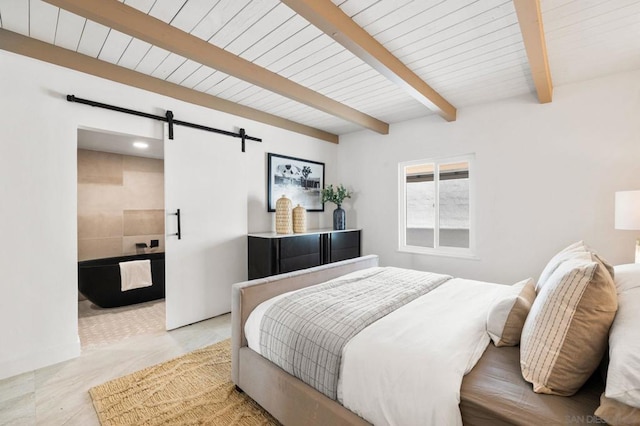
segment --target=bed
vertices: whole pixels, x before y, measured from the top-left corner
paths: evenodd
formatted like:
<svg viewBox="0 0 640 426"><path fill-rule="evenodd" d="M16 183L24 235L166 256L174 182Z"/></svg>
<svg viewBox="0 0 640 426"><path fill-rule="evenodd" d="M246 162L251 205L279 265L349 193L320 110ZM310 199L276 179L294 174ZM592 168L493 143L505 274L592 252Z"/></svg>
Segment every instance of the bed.
<svg viewBox="0 0 640 426"><path fill-rule="evenodd" d="M425 297L419 297L383 318L398 317L401 322L389 323L380 320L367 327L350 340L345 350L337 397L330 397L324 389L318 390L296 377L263 356L251 330L248 338L245 332L254 314L280 295L330 281L361 274L378 267L378 256L366 256L277 276L235 284L232 291L232 381L283 424L328 425L408 424L405 420L413 417L385 417L390 410L405 411L424 405L409 396L424 391L423 383L431 375L442 375L445 384L452 380L434 368L419 380L411 382L411 376L423 374L411 364L409 358L417 356L415 351L399 349L395 355L407 371L395 370L387 376L407 375L399 384L374 379L371 370L385 373L389 365L377 355L376 346L385 342L375 341L375 336L383 336L384 327L397 330L398 324L407 324L405 307L410 305L415 312L425 312L425 306L437 309L437 303L424 301ZM496 347L481 336L477 329L453 325L455 332L470 333L470 341L465 349L470 355L459 361L458 373L465 377L455 385L459 388L440 393L453 393L441 401L437 398L439 385L428 391L434 406L447 408L413 413L424 424L500 425L505 424L562 424L600 420L594 415L606 385L597 371L573 396L546 395L532 392L532 384L524 380L521 372L519 347ZM487 316L485 307L505 286L449 277L430 293L456 292L461 284L467 289L477 287L473 299L479 299L469 310L476 316ZM385 400L393 394L402 395L398 399L409 405L387 405ZM369 369L347 374L345 365L354 370L368 363ZM351 343L368 334L374 337L373 342ZM405 334L416 334L415 328L406 327ZM354 400L343 399L350 394L361 394ZM450 412L453 398L456 413ZM438 323L430 331L438 333ZM429 327L430 319L419 328ZM446 341L446 333L438 337ZM418 345L430 346L427 341ZM445 308L439 315L446 315Z"/></svg>

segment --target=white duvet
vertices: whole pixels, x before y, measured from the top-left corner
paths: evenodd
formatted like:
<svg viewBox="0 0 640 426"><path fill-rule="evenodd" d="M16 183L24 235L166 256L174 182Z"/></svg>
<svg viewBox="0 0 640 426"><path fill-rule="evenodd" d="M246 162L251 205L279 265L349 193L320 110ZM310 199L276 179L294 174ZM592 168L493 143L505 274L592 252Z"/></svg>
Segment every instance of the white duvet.
<svg viewBox="0 0 640 426"><path fill-rule="evenodd" d="M502 285L455 278L384 317L367 327L347 343L343 350L338 389L338 400L342 405L375 425L462 425L459 406L462 377L471 370L481 356L490 340L486 330L486 318L491 301L504 289ZM252 312L245 325L245 332L250 348L260 354L259 327L262 316L268 307L278 297L262 303Z"/></svg>

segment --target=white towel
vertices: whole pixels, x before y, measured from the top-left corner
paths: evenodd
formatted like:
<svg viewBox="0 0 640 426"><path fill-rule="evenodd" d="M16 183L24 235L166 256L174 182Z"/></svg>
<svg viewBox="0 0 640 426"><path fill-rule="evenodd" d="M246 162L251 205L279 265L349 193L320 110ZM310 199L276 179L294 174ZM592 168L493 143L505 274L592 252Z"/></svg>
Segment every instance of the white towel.
<svg viewBox="0 0 640 426"><path fill-rule="evenodd" d="M151 264L149 259L145 260L139 260L119 263L121 278L121 291L125 291L137 288L152 286L151 268Z"/></svg>

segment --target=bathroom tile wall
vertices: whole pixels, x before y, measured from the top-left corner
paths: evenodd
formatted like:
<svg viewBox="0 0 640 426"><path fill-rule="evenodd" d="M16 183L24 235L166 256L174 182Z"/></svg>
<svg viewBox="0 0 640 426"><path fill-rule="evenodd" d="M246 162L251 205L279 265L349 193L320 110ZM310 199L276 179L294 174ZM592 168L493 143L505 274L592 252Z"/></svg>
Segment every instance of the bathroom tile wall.
<svg viewBox="0 0 640 426"><path fill-rule="evenodd" d="M78 154L78 260L84 260L132 254L138 253L134 244L141 242L149 244L152 239L159 239L160 247L153 249L146 249L147 252L164 251L164 167L163 160L145 158L79 149Z"/></svg>
<svg viewBox="0 0 640 426"><path fill-rule="evenodd" d="M162 234L164 230L164 210L124 210L123 225L124 230L123 235L126 236L149 235Z"/></svg>

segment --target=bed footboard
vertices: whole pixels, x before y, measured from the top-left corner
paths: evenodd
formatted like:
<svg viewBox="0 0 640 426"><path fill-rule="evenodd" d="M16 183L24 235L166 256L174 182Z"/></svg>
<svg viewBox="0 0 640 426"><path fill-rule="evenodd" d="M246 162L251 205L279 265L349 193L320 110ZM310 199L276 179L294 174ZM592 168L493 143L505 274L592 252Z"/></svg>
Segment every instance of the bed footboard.
<svg viewBox="0 0 640 426"><path fill-rule="evenodd" d="M244 392L270 413L284 425L327 426L372 426L360 417L288 373L247 347L242 347L239 354L241 366L240 387Z"/></svg>
<svg viewBox="0 0 640 426"><path fill-rule="evenodd" d="M370 255L289 273L234 284L232 288L232 343L232 381L240 387L240 376L242 372L242 366L239 353L241 348L248 346L244 333L244 325L249 315L255 307L264 301L283 293L321 283L357 270L378 266L378 255Z"/></svg>

